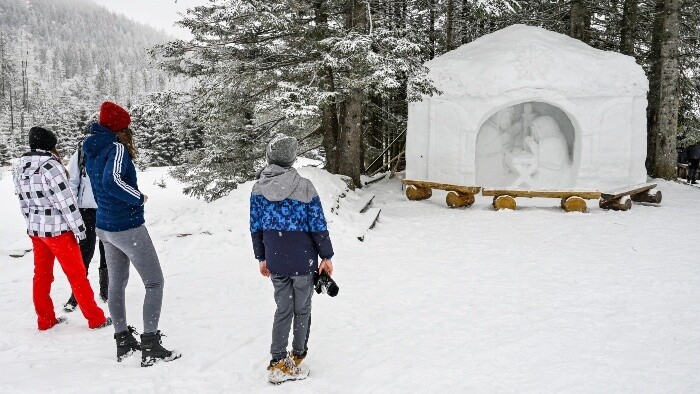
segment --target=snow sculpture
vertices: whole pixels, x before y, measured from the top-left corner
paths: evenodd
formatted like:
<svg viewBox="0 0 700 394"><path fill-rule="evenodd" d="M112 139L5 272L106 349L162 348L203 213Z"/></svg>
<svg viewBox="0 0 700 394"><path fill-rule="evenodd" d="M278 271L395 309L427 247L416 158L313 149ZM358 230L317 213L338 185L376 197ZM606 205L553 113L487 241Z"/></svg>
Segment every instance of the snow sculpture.
<svg viewBox="0 0 700 394"><path fill-rule="evenodd" d="M584 188L601 189L646 181L644 162L646 155L646 94L649 86L643 70L630 56L598 50L570 37L535 27L514 25L473 41L428 62L429 76L441 93L410 104L406 148L407 178L411 179L465 185L546 189Z"/></svg>
<svg viewBox="0 0 700 394"><path fill-rule="evenodd" d="M533 120L531 126L531 131L532 135L525 138L526 143L533 156L537 158L537 162L535 174L535 185L540 188L547 187L558 187L567 180L569 172L570 166L567 142L556 121L551 116L540 116Z"/></svg>

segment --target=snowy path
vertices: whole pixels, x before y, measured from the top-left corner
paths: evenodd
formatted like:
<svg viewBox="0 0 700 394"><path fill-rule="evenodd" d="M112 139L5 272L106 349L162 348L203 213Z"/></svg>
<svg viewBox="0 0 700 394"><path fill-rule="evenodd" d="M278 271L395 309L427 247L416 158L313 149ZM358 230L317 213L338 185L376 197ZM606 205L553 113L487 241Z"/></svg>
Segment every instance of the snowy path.
<svg viewBox="0 0 700 394"><path fill-rule="evenodd" d="M556 200L522 200L518 211L492 212L489 198L479 196L471 209L450 210L444 206L444 194L437 192L429 201L411 202L404 199L399 182L391 179L368 188L377 195L373 206L382 208L381 220L362 243L356 240L347 220L336 217L330 225L336 252L336 279L341 288L339 297L315 296L308 363L313 371L308 380L282 385L284 392L700 392L700 263L695 252L700 238L700 191L682 184L660 182L665 199L660 207L635 205L630 212L604 212L593 206L588 214L562 213ZM82 316L70 313L68 323L46 332L37 332L31 297L32 254L16 260L0 253L0 392L35 391L199 391L276 392L282 389L265 383L273 304L271 284L257 272L247 230L249 184L211 205L181 195L175 182L168 178L165 190L152 184L163 175L163 169L153 169L139 175L142 188L148 194L147 223L163 263L166 282L161 328L166 334L165 345L182 351L183 359L144 370L135 358L116 364L111 330L89 331ZM7 172L0 181L0 250L18 249L28 245ZM144 290L133 270L127 298L130 322L141 328L140 305ZM67 299L69 286L57 267L53 295L57 308ZM315 183L323 198L331 186ZM97 270L90 270L91 283L97 284Z"/></svg>

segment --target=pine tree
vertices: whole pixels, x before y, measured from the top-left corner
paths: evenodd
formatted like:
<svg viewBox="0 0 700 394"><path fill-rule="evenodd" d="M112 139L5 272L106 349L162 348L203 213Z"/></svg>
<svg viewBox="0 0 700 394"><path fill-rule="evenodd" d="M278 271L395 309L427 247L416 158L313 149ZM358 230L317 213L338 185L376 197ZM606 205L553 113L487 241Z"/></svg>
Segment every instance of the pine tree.
<svg viewBox="0 0 700 394"><path fill-rule="evenodd" d="M393 92L404 89L409 79L415 78L416 83L408 88L407 97L416 100L420 94L432 92L429 81L424 78L422 36L419 32L406 28L396 28L382 7L374 8L375 2L361 1L316 1L310 2L282 1L220 2L190 10L187 18L180 23L191 30L195 38L192 42L174 42L160 48L159 53L167 70L199 79L200 85L193 95L200 105L217 115L208 119L210 130L221 130L229 134L238 134L241 138L224 138L206 133L205 138L227 141L245 141L254 145L254 151L262 153L264 145L273 130L286 126L296 135L303 136L314 130L322 137L329 170L351 176L357 185L363 165L362 148L366 102L370 96L390 97ZM248 169L263 156L240 155L236 157L249 161L241 164L240 169ZM221 174L221 177L247 179L244 175L248 170L237 174ZM243 128L221 127L220 123L243 125ZM328 22L330 17L342 19L342 24ZM240 146L229 146L227 151L237 151Z"/></svg>

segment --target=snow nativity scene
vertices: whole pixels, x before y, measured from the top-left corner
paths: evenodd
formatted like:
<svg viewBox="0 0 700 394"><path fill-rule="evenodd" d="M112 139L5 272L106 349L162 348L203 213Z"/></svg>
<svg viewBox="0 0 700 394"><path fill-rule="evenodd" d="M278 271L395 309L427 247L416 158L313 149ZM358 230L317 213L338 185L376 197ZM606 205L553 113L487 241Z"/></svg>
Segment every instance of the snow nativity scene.
<svg viewBox="0 0 700 394"><path fill-rule="evenodd" d="M696 258L700 236L700 0L0 0L0 367L0 393L109 392L263 393L274 390L304 393L575 393L700 393L700 261Z"/></svg>
<svg viewBox="0 0 700 394"><path fill-rule="evenodd" d="M442 184L473 185L480 187L537 190L602 190L644 183L646 179L646 116L648 83L643 69L633 58L614 52L601 51L573 38L537 27L514 25L482 37L428 62L429 76L441 93L409 105L406 150L406 178L413 180L427 180Z"/></svg>

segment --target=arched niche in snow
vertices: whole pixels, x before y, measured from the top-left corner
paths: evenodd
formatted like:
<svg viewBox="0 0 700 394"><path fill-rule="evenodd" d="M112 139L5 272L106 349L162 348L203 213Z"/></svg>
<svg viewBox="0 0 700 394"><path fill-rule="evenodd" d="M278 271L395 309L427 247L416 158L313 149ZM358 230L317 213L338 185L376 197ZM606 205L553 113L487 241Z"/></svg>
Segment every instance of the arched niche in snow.
<svg viewBox="0 0 700 394"><path fill-rule="evenodd" d="M480 124L475 143L475 176L477 184L489 187L502 187L547 189L566 188L573 186L576 172L577 144L576 128L569 115L557 106L541 101L528 101L505 106L489 112L490 116Z"/></svg>

